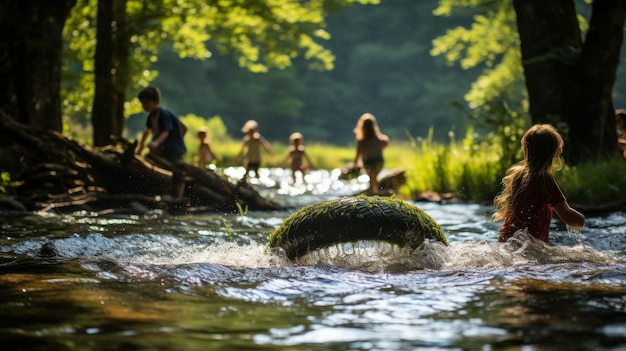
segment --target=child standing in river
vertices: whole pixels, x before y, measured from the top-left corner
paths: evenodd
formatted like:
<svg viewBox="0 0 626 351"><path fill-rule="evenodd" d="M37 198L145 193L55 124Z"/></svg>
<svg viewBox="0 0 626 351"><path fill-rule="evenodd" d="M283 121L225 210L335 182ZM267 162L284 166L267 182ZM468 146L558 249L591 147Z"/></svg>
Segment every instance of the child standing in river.
<svg viewBox="0 0 626 351"><path fill-rule="evenodd" d="M521 144L524 155L524 160L511 167L502 181L503 191L494 198L495 212L493 216L493 221L505 221L500 229L499 242L505 242L517 232L526 229L530 235L547 243L549 239L549 232L553 209L564 223L571 227L583 227L586 218L579 212L571 208L553 176L552 170L554 161L558 160L564 145L563 139L553 126L546 124L539 124L531 127L522 137Z"/></svg>
<svg viewBox="0 0 626 351"><path fill-rule="evenodd" d="M248 176L251 170L257 179L260 175L258 174L261 162L261 148L265 149L272 158L274 154L270 144L263 137L258 131L258 123L253 120L248 120L241 129L245 134L242 143L242 148L235 158L236 163L242 155L245 154L244 166L245 172L243 179L244 181Z"/></svg>
<svg viewBox="0 0 626 351"><path fill-rule="evenodd" d="M215 154L210 145L208 138L208 130L204 125L198 129L197 136L199 143L197 161L197 166L201 168L205 168L215 159L219 159L219 157Z"/></svg>
<svg viewBox="0 0 626 351"><path fill-rule="evenodd" d="M289 164L292 171L292 177L293 183L296 183L296 175L299 171L302 177L303 182L306 169L304 165L304 161L306 161L309 168L314 168L313 163L311 159L304 149L302 133L295 132L290 135L290 143L289 152L283 162L283 167Z"/></svg>
<svg viewBox="0 0 626 351"><path fill-rule="evenodd" d="M376 119L372 113L364 113L359 119L354 130L357 144L354 165L363 165L369 178L370 186L370 192L375 195L379 193L378 179L377 178L384 165L383 150L388 144L389 140L388 137L380 132Z"/></svg>

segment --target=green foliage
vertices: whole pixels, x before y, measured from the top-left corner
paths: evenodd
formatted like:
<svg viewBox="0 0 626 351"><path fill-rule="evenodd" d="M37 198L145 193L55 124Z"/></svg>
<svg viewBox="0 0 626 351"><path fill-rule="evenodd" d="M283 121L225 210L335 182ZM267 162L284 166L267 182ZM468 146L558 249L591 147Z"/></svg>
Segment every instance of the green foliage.
<svg viewBox="0 0 626 351"><path fill-rule="evenodd" d="M561 188L571 204L579 204L595 206L600 206L617 202L622 201L623 196L626 192L626 177L622 177L626 172L626 163L622 157L617 156L580 164L575 167L564 165L560 171L555 172L555 176Z"/></svg>
<svg viewBox="0 0 626 351"><path fill-rule="evenodd" d="M518 36L515 21L515 13L511 2L496 2L489 0L466 1L462 0L440 0L440 6L433 12L437 15L450 15L453 7L470 7L480 12L474 16L474 21L469 29L461 26L448 30L446 34L433 40L433 48L431 52L434 55L444 54L449 63L460 62L462 68L466 69L475 67L482 63L489 67L495 66L502 55L513 49L518 50Z"/></svg>
<svg viewBox="0 0 626 351"><path fill-rule="evenodd" d="M188 130L184 138L187 149L188 150L185 159L189 162L195 164L194 159L196 161L200 143L197 134L198 130L203 126L207 128L207 135L208 141L212 149L216 154L220 155L216 149L215 145L221 145L227 137L227 130L220 116L215 116L208 119L192 114L181 116L179 116L182 122L187 126Z"/></svg>
<svg viewBox="0 0 626 351"><path fill-rule="evenodd" d="M517 32L515 12L511 1L503 2L494 2L490 0L439 0L439 7L433 12L440 16L450 16L455 8L470 8L478 12L474 17L474 21L469 28L459 26L449 30L443 35L433 40L432 55L444 55L449 65L458 62L463 69L470 69L483 64L485 68L482 73L472 85L471 90L464 96L473 117L489 117L485 122L488 127L496 127L503 124L508 118L501 113L503 105L505 111L527 111L527 105L519 45L519 36ZM514 121L513 125L518 126L525 121Z"/></svg>
<svg viewBox="0 0 626 351"><path fill-rule="evenodd" d="M413 139L411 146L415 151L413 160L405 166L407 173L407 182L400 190L402 195L408 198L416 198L423 191L431 190L440 193L451 193L463 200L490 203L495 195L501 190L501 180L508 168L522 159L521 146L517 142L518 156L508 161L502 159L503 153L513 153L502 149L500 145L508 145L500 142L500 136L491 134L480 138L470 127L461 142L454 140L452 134L450 143L442 145L432 141L432 130L426 139ZM573 166L564 165L561 170L555 170L555 177L569 202L574 205L599 206L620 202L626 192L626 177L621 176L626 173L626 163L622 157L617 156Z"/></svg>
<svg viewBox="0 0 626 351"><path fill-rule="evenodd" d="M468 201L484 201L493 197L499 189L500 179L507 165L503 165L500 159L501 151L488 140L479 137L472 128L468 129L464 139L460 142L454 140L454 133L450 133L450 142L443 146L432 139L433 131L431 127L428 138L414 140L412 147L415 151L414 160L406 165L407 177L406 185L401 190L404 195L410 198L414 198L424 191L434 191L440 193L452 193L456 196Z"/></svg>
<svg viewBox="0 0 626 351"><path fill-rule="evenodd" d="M79 141L85 144L91 144L93 137L93 129L91 124L86 124L84 121L72 123L68 123L67 120L63 125L63 134L71 138Z"/></svg>
<svg viewBox="0 0 626 351"><path fill-rule="evenodd" d="M148 2L140 0L126 0L124 8L117 8L113 31L120 52L127 52L129 56L119 55L120 62L114 62L116 80L131 96L142 87L151 84L158 74L152 66L158 59L158 50L162 46L169 43L179 57L204 60L212 57L214 53L231 55L238 65L253 72L266 72L273 67L281 69L291 66L295 58L302 57L318 69L332 69L334 56L319 43L330 38L325 29L325 19L329 11L345 7L357 3L365 4L378 3L378 0L315 0L303 2L286 0L260 0L250 1L228 0L165 0L157 2ZM74 8L63 31L67 46L63 81L64 113L73 120L80 120L89 115L94 91L93 60L96 44L95 24L97 5L97 0L80 1ZM138 105L135 101L125 105L127 115L140 112Z"/></svg>
<svg viewBox="0 0 626 351"><path fill-rule="evenodd" d="M10 186L10 184L11 178L9 173L7 172L2 171L1 173L0 171L0 194L5 194L7 193Z"/></svg>
<svg viewBox="0 0 626 351"><path fill-rule="evenodd" d="M467 125L467 117L448 105L449 101L463 101L463 96L478 73L477 69L464 71L457 67L447 67L442 57L429 56L430 41L451 23L468 22L472 18L465 15L448 19L435 18L431 13L437 0L422 1L394 0L375 6L357 6L328 16L326 30L332 35L325 46L336 56L333 71L314 71L309 69L309 63L302 59L293 59L293 66L282 70L269 70L265 73L253 73L241 70L231 57L216 55L205 61L180 60L167 47L162 47L156 67L161 72L155 82L161 87L169 107L180 113L195 113L199 115L221 115L230 131L237 131L246 120L252 118L260 122L262 135L271 140L284 140L293 131L302 132L309 141L326 142L341 145L349 144L354 137L352 130L359 116L368 110L376 115L383 131L394 139L403 138L406 129L416 135L424 135L430 125L435 126L439 138L444 137L452 125Z"/></svg>
<svg viewBox="0 0 626 351"><path fill-rule="evenodd" d="M407 179L405 184L399 189L401 196L410 199L418 197L420 193L428 190L440 193L451 193L463 200L484 203L491 203L492 199L501 189L501 180L507 169L522 158L519 142L513 143L518 155L506 162L502 156L505 151L501 149L500 137L492 133L482 136L475 132L474 128L467 128L463 140L454 140L454 133L450 133L450 141L445 144L437 142L433 139L434 132L431 127L428 138L409 138L410 143L395 139L385 150L385 169L402 168L406 170ZM621 200L626 191L626 164L620 156L582 164L575 167L564 165L561 170L555 170L555 176L560 186L571 204L593 206L599 206ZM339 169L353 160L355 152L352 146L341 146L317 143L306 144L306 149L318 169ZM239 151L241 142L227 137L219 142L213 142L212 146L218 154L224 156L225 162L217 165L220 167L241 166L228 161ZM287 153L287 144L274 143L272 146L276 152L277 158L266 157L263 162L264 167L281 167L281 163Z"/></svg>
<svg viewBox="0 0 626 351"><path fill-rule="evenodd" d="M248 204L246 204L242 206L241 202L238 201L235 203L237 208L238 214L240 216L245 216L248 212Z"/></svg>
<svg viewBox="0 0 626 351"><path fill-rule="evenodd" d="M487 125L490 131L486 136L490 142L498 145L500 153L501 161L505 164L512 164L521 159L522 153L520 143L522 136L528 128L530 119L527 114L521 113L511 109L506 101L493 100L488 106L488 110L477 110L473 111L478 116L483 115L483 117L475 117L480 121L480 125Z"/></svg>
<svg viewBox="0 0 626 351"><path fill-rule="evenodd" d="M440 0L435 15L450 16L453 9L469 7L478 12L474 17L474 21L469 28L457 27L447 31L445 35L436 38L433 42L432 55L444 55L450 65L458 61L463 69L468 69L482 64L486 67L465 95L469 110L468 115L475 120L476 125L489 131L489 140L498 145L502 164L513 164L520 156L519 142L530 121L528 114L519 112L529 110L525 91L515 14L512 2L495 2L487 0Z"/></svg>
<svg viewBox="0 0 626 351"><path fill-rule="evenodd" d="M234 233L228 223L225 218L221 217L221 220L224 226L224 228L226 232L230 237L234 237Z"/></svg>
<svg viewBox="0 0 626 351"><path fill-rule="evenodd" d="M64 116L74 123L78 121L84 124L91 112L95 88L94 65L94 59L96 44L96 36L97 0L80 1L73 9L71 14L65 24L63 36L65 38L64 65L62 80L62 105ZM114 75L120 79L132 81L132 85L127 87L131 96L142 87L147 86L157 76L157 72L150 70L151 64L157 60L156 51L164 38L160 34L160 28L156 27L154 19L159 17L155 10L144 6L143 1L133 0L128 0L124 14L124 20L130 25L125 29L114 27L114 31L128 38L128 52L132 53L122 67L118 67ZM125 104L126 114L132 114L141 112L141 107L136 99ZM128 73L128 77L120 76L122 72Z"/></svg>

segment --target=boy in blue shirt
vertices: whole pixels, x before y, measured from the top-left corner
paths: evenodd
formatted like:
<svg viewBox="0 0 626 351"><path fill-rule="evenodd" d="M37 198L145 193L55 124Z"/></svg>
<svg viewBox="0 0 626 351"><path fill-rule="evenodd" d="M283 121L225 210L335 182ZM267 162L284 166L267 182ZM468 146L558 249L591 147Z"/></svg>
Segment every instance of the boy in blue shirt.
<svg viewBox="0 0 626 351"><path fill-rule="evenodd" d="M138 97L144 109L148 114L145 128L136 152L140 156L142 153L147 139L150 134L153 134L153 139L148 145L150 152L165 159L173 164L175 168L176 163L181 162L184 154L186 153L186 147L183 137L187 130L186 126L183 124L173 112L160 106L160 101L161 95L159 89L154 86L150 86L140 91ZM173 172L173 181L174 185L173 194L176 198L181 197L184 191L184 174L174 169Z"/></svg>

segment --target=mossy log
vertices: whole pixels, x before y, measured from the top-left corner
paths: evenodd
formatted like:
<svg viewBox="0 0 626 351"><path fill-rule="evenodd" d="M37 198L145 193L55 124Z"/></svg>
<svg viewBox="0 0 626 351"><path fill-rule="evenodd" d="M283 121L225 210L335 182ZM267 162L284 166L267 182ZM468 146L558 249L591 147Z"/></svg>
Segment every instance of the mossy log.
<svg viewBox="0 0 626 351"><path fill-rule="evenodd" d="M436 221L420 208L394 198L358 196L322 202L309 205L288 217L269 237L268 248L282 248L289 259L295 259L312 251L337 244L361 241L382 241L401 246L418 247L427 239L439 241L447 246L448 242L442 229Z"/></svg>

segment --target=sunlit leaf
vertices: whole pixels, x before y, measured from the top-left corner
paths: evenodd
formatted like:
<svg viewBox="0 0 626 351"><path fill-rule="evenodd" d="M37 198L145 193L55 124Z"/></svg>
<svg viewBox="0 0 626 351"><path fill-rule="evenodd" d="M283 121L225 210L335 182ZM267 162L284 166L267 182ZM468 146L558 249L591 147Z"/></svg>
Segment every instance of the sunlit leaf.
<svg viewBox="0 0 626 351"><path fill-rule="evenodd" d="M157 74L151 67L158 59L158 51L164 45L170 45L181 58L210 59L214 54L231 55L241 67L254 72L265 72L273 68L283 69L292 65L293 59L300 56L311 62L311 66L320 69L332 70L334 57L323 45L322 41L330 39L330 35L325 29L325 19L329 12L357 4L378 4L379 0L313 0L307 1L273 0L164 0L157 2L141 0L128 0L115 4L125 3L125 9L117 14L123 16L117 25L124 27L114 32L118 38L125 39L129 56L124 58L123 67L117 70L118 84L123 84L128 96L134 96L140 87L150 84ZM97 0L78 1L66 23L64 34L66 46L63 88L64 113L76 119L87 119L93 98L93 60L96 43L95 25ZM136 104L125 104L128 115L136 110Z"/></svg>

